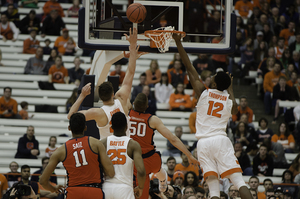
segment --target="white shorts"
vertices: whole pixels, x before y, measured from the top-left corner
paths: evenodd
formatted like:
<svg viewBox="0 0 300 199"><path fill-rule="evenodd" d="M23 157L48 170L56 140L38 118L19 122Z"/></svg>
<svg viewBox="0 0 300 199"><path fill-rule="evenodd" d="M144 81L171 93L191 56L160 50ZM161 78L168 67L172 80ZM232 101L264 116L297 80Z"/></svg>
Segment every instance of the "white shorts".
<svg viewBox="0 0 300 199"><path fill-rule="evenodd" d="M103 190L105 197L105 199L133 199L135 198L134 195L133 187L125 184L112 183L104 182L102 191Z"/></svg>
<svg viewBox="0 0 300 199"><path fill-rule="evenodd" d="M220 135L207 138L202 138L198 140L197 147L198 158L202 170L204 175L204 179L211 175L219 177L219 175L223 178L231 174L238 172L242 172L241 168L237 159L234 153L233 145L228 137Z"/></svg>

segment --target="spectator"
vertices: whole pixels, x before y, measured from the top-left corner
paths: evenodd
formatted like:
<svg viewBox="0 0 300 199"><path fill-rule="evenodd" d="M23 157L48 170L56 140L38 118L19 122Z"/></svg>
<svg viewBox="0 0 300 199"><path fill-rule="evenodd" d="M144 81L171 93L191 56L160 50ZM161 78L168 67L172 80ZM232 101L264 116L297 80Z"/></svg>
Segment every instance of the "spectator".
<svg viewBox="0 0 300 199"><path fill-rule="evenodd" d="M265 198L265 194L262 192L258 192L259 181L258 177L254 176L251 176L249 180L249 183L250 189L256 190L257 191L257 195L258 199L263 199Z"/></svg>
<svg viewBox="0 0 300 199"><path fill-rule="evenodd" d="M145 111L145 113L149 113L153 115L155 115L157 109L156 102L155 98L154 98L150 92L150 87L147 85L146 84L143 88L142 93L143 93L147 96L148 100L148 107Z"/></svg>
<svg viewBox="0 0 300 199"><path fill-rule="evenodd" d="M283 191L281 187L277 187L274 191L275 197L280 199L284 199L283 196Z"/></svg>
<svg viewBox="0 0 300 199"><path fill-rule="evenodd" d="M282 144L283 148L284 148L286 153L293 153L293 151L295 147L295 140L293 135L289 133L287 126L284 122L282 122L279 124L279 128L277 133L273 135L271 141L273 142L277 142L281 144Z"/></svg>
<svg viewBox="0 0 300 199"><path fill-rule="evenodd" d="M223 69L224 72L228 71L227 70L227 55L225 54L219 55L221 54L213 54L211 58L212 60L213 66L214 64L214 69L217 70L219 68ZM217 37L213 38L212 43L217 43L222 42L220 41L224 38L220 36Z"/></svg>
<svg viewBox="0 0 300 199"><path fill-rule="evenodd" d="M187 188L187 186L190 186L195 189L197 186L198 188L198 181L199 183L198 177L193 171L189 171L185 173L183 185Z"/></svg>
<svg viewBox="0 0 300 199"><path fill-rule="evenodd" d="M28 54L36 54L36 51L39 46L40 42L36 39L37 31L34 29L33 28L30 32L30 37L28 39L24 40L23 45L23 53Z"/></svg>
<svg viewBox="0 0 300 199"><path fill-rule="evenodd" d="M2 39L5 43L8 40L12 40L14 43L17 39L19 34L19 30L15 25L13 22L9 22L7 16L7 14L2 13L1 15L0 32L0 39Z"/></svg>
<svg viewBox="0 0 300 199"><path fill-rule="evenodd" d="M47 158L48 157L50 158L51 156L58 147L55 146L57 142L57 140L56 136L50 136L48 146L45 150L45 154Z"/></svg>
<svg viewBox="0 0 300 199"><path fill-rule="evenodd" d="M197 187L195 188L196 194L196 198L199 199L204 199L205 192L203 188L201 187ZM222 192L221 191L220 198L221 199L222 199L223 196ZM224 198L223 199L228 199L227 193L226 195L225 193L226 197Z"/></svg>
<svg viewBox="0 0 300 199"><path fill-rule="evenodd" d="M190 186L188 186L184 188L183 191L183 198L190 199L195 199L190 196L192 196L196 197L195 196L196 193L194 187Z"/></svg>
<svg viewBox="0 0 300 199"><path fill-rule="evenodd" d="M60 35L60 31L65 28L65 24L62 19L58 14L57 10L52 10L48 16L44 19L42 28L41 32L41 36L44 37L47 35L61 36Z"/></svg>
<svg viewBox="0 0 300 199"><path fill-rule="evenodd" d="M260 118L260 119L258 123L259 127L256 132L257 132L258 140L259 144L262 144L263 143L265 139L271 140L271 138L273 135L273 131L269 128L268 127L268 120L265 118Z"/></svg>
<svg viewBox="0 0 300 199"><path fill-rule="evenodd" d="M294 66L295 70L299 76L300 72L300 52L297 52L296 50L294 51L293 52L293 57L291 62Z"/></svg>
<svg viewBox="0 0 300 199"><path fill-rule="evenodd" d="M279 18L279 20L276 25L275 24L274 31L275 35L280 35L281 31L287 28L286 21L285 17L281 15Z"/></svg>
<svg viewBox="0 0 300 199"><path fill-rule="evenodd" d="M77 55L74 59L74 64L75 66L69 69L68 68L68 72L70 80L69 82L75 84L77 86L79 86L82 78L84 74L84 70L81 68L80 67L81 61L79 57Z"/></svg>
<svg viewBox="0 0 300 199"><path fill-rule="evenodd" d="M44 14L44 19L47 15L51 14L52 9L53 10L57 10L58 14L61 18L65 16L64 13L63 9L60 4L61 3L59 3L55 0L49 0L44 4L43 8Z"/></svg>
<svg viewBox="0 0 300 199"><path fill-rule="evenodd" d="M214 68L211 62L211 61L206 54L199 54L197 59L193 61L193 65L194 67L197 71L199 75L203 72L201 71L208 70L212 72L214 71Z"/></svg>
<svg viewBox="0 0 300 199"><path fill-rule="evenodd" d="M50 55L46 63L45 69L47 72L48 75L48 72L51 66L55 64L55 59L58 55L57 51L54 49L52 49L50 53Z"/></svg>
<svg viewBox="0 0 300 199"><path fill-rule="evenodd" d="M242 36L242 32L239 30L237 30L236 35L236 44L235 48L234 57L241 57L240 47L242 47L245 41L245 40ZM194 66L195 68L195 65Z"/></svg>
<svg viewBox="0 0 300 199"><path fill-rule="evenodd" d="M42 160L42 167L40 169L33 173L32 178L31 176L31 181L38 182L39 182L40 176L41 175L48 164L49 162L49 157L43 157ZM53 175L50 177L50 181L56 184L57 184L57 178L55 174L54 172ZM54 174L55 176L53 176Z"/></svg>
<svg viewBox="0 0 300 199"><path fill-rule="evenodd" d="M285 44L284 45L285 39L283 37L279 37L278 40L277 47L273 48L275 49L275 58L277 59L281 59L282 56L285 49L286 49Z"/></svg>
<svg viewBox="0 0 300 199"><path fill-rule="evenodd" d="M299 52L300 50L300 33L299 31L296 35L296 40L292 43L289 45L290 52L294 52L295 51Z"/></svg>
<svg viewBox="0 0 300 199"><path fill-rule="evenodd" d="M264 144L268 147L269 151L268 155L269 154L273 159L274 166L275 164L277 168L287 168L288 166L285 156L284 148L283 147L280 143L273 142L269 141L271 140L265 139L263 143Z"/></svg>
<svg viewBox="0 0 300 199"><path fill-rule="evenodd" d="M248 156L243 150L242 145L240 142L236 142L235 141L234 146L235 155L238 160L241 167L243 171L243 175L253 175L253 173L249 157Z"/></svg>
<svg viewBox="0 0 300 199"><path fill-rule="evenodd" d="M168 77L167 73L162 73L161 76L161 81L156 84L155 85L155 97L157 102L160 103L168 103L169 101L170 96L173 92L173 87L170 83L169 85Z"/></svg>
<svg viewBox="0 0 300 199"><path fill-rule="evenodd" d="M251 194L253 199L258 199L257 195L257 191L253 189L250 188L249 190Z"/></svg>
<svg viewBox="0 0 300 199"><path fill-rule="evenodd" d="M256 32L260 31L264 31L263 30L264 23L265 25L268 21L268 18L266 14L261 14L260 16L260 20L259 21L255 26L255 28Z"/></svg>
<svg viewBox="0 0 300 199"><path fill-rule="evenodd" d="M268 114L270 114L271 110L271 93L273 93L273 87L278 83L279 77L284 76L286 76L281 72L280 71L280 65L277 63L276 62L273 69L274 70L269 72L265 75L263 83L263 87L265 92L264 100L265 108L265 112Z"/></svg>
<svg viewBox="0 0 300 199"><path fill-rule="evenodd" d="M179 157L180 155L180 150L173 146L169 140L167 140L167 150L164 150L163 152L163 156L168 156ZM176 126L175 129L175 134L187 148L189 148L188 143L187 141L181 139L182 133L183 135L183 130L181 126Z"/></svg>
<svg viewBox="0 0 300 199"><path fill-rule="evenodd" d="M259 153L254 157L253 162L253 173L254 175L263 176L272 176L274 167L272 157L268 155L268 150L266 145L262 144L259 149ZM251 188L251 185L250 186Z"/></svg>
<svg viewBox="0 0 300 199"><path fill-rule="evenodd" d="M29 34L32 29L38 30L37 31L37 33L39 33L41 29L40 24L41 23L39 18L37 17L36 16L36 12L35 10L31 10L27 16L22 19L20 23L19 28L21 32L21 34ZM36 1L38 0L33 0Z"/></svg>
<svg viewBox="0 0 300 199"><path fill-rule="evenodd" d="M37 6L38 3L38 0L22 0L22 6L25 8L38 8L38 4Z"/></svg>
<svg viewBox="0 0 300 199"><path fill-rule="evenodd" d="M51 53L52 48L50 47L51 41L50 39L46 39L45 41L44 39L45 46L43 48L43 54L48 55L52 54Z"/></svg>
<svg viewBox="0 0 300 199"><path fill-rule="evenodd" d="M266 193L266 198L270 199L274 198L273 199L275 198L276 199L274 189L273 188L271 189L267 189L265 193Z"/></svg>
<svg viewBox="0 0 300 199"><path fill-rule="evenodd" d="M268 52L267 46L266 45L264 41L263 41L258 44L258 48L254 50L254 60L256 65L259 65L260 62L266 58L267 58Z"/></svg>
<svg viewBox="0 0 300 199"><path fill-rule="evenodd" d="M37 196L37 198L40 198L40 190L38 185L37 182L36 182L29 180L30 174L30 167L27 165L23 165L21 168L21 181L18 183L27 185L31 186L31 187Z"/></svg>
<svg viewBox="0 0 300 199"><path fill-rule="evenodd" d="M5 176L1 174L0 175L0 195L1 199L3 194L4 195L9 187L8 186L8 182Z"/></svg>
<svg viewBox="0 0 300 199"><path fill-rule="evenodd" d="M289 169L292 173L293 174L293 178L295 181L295 177L300 173L300 160L299 162L300 158L300 154L298 154L295 159L294 159L292 164L289 168Z"/></svg>
<svg viewBox="0 0 300 199"><path fill-rule="evenodd" d="M236 115L232 115L232 121L236 123L236 125L239 121L240 123L241 116L242 114L246 114L248 117L248 123L252 123L253 117L253 110L249 107L248 106L247 97L245 96L241 96L239 99L238 113Z"/></svg>
<svg viewBox="0 0 300 199"><path fill-rule="evenodd" d="M247 21L247 25L251 24L253 26L259 22L261 13L260 9L258 7L254 6L253 9L253 13L249 19ZM255 32L255 29L254 30Z"/></svg>
<svg viewBox="0 0 300 199"><path fill-rule="evenodd" d="M57 56L55 59L55 65L52 65L50 69L49 68L48 77L49 83L64 83L68 84L69 80L68 71L63 65L62 58L61 56Z"/></svg>
<svg viewBox="0 0 300 199"><path fill-rule="evenodd" d="M72 106L75 102L78 96L78 88L74 88L72 92L72 94L68 99L66 103L66 113L69 113L69 111Z"/></svg>
<svg viewBox="0 0 300 199"><path fill-rule="evenodd" d="M20 115L18 113L18 106L17 101L12 98L11 99L12 88L10 87L4 87L3 90L3 95L0 99L0 118L9 118L18 119L22 119Z"/></svg>
<svg viewBox="0 0 300 199"><path fill-rule="evenodd" d="M290 62L292 62L292 57L289 49L287 47L283 52L282 57L280 59L281 63L282 62L284 69L287 69ZM287 76L288 78L288 74L286 74Z"/></svg>
<svg viewBox="0 0 300 199"><path fill-rule="evenodd" d="M16 27L19 27L20 17L19 12L18 14L18 9L15 8L13 4L9 4L6 11L2 12L1 15L4 14L7 16L8 20L8 21L13 22Z"/></svg>
<svg viewBox="0 0 300 199"><path fill-rule="evenodd" d="M238 123L235 132L234 141L237 142L241 142L242 145L247 147L247 152L251 151L252 147L252 145L255 139L252 137L253 133L249 132L248 129L247 123L245 123L241 121L241 122Z"/></svg>
<svg viewBox="0 0 300 199"><path fill-rule="evenodd" d="M138 94L142 92L144 84L145 86L146 84L146 74L144 73L142 73L139 78L140 82L136 87L135 85L131 94L131 102L132 104L134 100Z"/></svg>
<svg viewBox="0 0 300 199"><path fill-rule="evenodd" d="M78 0L73 0L73 5L68 9L67 13L67 17L78 18L78 12L80 8L80 1Z"/></svg>
<svg viewBox="0 0 300 199"><path fill-rule="evenodd" d="M274 193L273 182L271 179L267 178L265 180L264 178L263 184L265 191L266 198L269 198L267 194L268 189L269 190L273 190Z"/></svg>
<svg viewBox="0 0 300 199"><path fill-rule="evenodd" d="M246 27L245 25L242 17L240 16L238 16L236 20L236 30L242 33L242 38L245 42L245 40L248 35L248 30L247 32Z"/></svg>
<svg viewBox="0 0 300 199"><path fill-rule="evenodd" d="M35 54L37 54L33 57L29 58L26 65L24 69L24 74L44 75L48 74L47 73L46 63L43 59L43 49L42 47L38 47Z"/></svg>
<svg viewBox="0 0 300 199"><path fill-rule="evenodd" d="M264 33L262 31L258 31L256 34L256 39L254 39L253 44L253 48L255 51L258 47L259 49L259 45L261 42L265 42L264 43L267 48L268 48L268 43L265 41L264 40Z"/></svg>
<svg viewBox="0 0 300 199"><path fill-rule="evenodd" d="M15 158L22 158L33 159L37 159L37 156L40 154L39 149L39 142L35 139L34 132L34 127L32 126L28 126L27 128L27 132L25 133L23 137L19 138L18 145L17 154L16 152Z"/></svg>
<svg viewBox="0 0 300 199"><path fill-rule="evenodd" d="M175 53L173 57L173 59L169 64L168 68L167 73L172 70L169 69L174 69L174 65L175 61L180 61L182 67L181 68L181 69L184 73L186 70L183 64L179 53Z"/></svg>
<svg viewBox="0 0 300 199"><path fill-rule="evenodd" d="M235 199L240 197L240 195L238 189L233 185L232 184L229 188L228 193L229 199Z"/></svg>
<svg viewBox="0 0 300 199"><path fill-rule="evenodd" d="M220 192L220 199L228 199L229 198L227 194L225 192L221 191ZM196 188L195 191L196 189L196 195L197 199L199 198L200 199L204 198L204 194L203 196L201 195L200 194L198 198L198 195L199 191L198 193ZM198 188L200 188L199 186Z"/></svg>
<svg viewBox="0 0 300 199"><path fill-rule="evenodd" d="M241 71L241 77L243 77L247 75L249 70L253 70L256 68L254 60L254 55L253 40L250 38L248 38L245 43L245 45L240 47L241 57L241 59L239 63L238 64Z"/></svg>
<svg viewBox="0 0 300 199"><path fill-rule="evenodd" d="M274 47L270 47L268 50L268 54L267 58L263 59L260 63L258 69L258 75L262 77L260 78L264 78L265 74L273 69L275 63L281 64L280 65L281 67L281 71L283 69L281 61L275 58L275 52ZM273 64L269 63L270 59L269 58L273 59L274 58L273 62L271 63Z"/></svg>
<svg viewBox="0 0 300 199"><path fill-rule="evenodd" d="M65 51L64 55L69 56L74 56L74 55L76 52L76 45L72 37L69 37L68 41L64 44Z"/></svg>
<svg viewBox="0 0 300 199"><path fill-rule="evenodd" d="M174 175L175 171L174 168L175 170L176 163L176 159L174 157L170 156L171 157L168 157L166 164L167 164L167 168L168 168L166 172L167 172L168 177L167 182L168 180L168 184L170 184Z"/></svg>
<svg viewBox="0 0 300 199"><path fill-rule="evenodd" d="M278 119L278 118L280 111L279 102L282 101L288 101L292 99L291 96L291 87L286 84L286 78L285 76L281 76L280 78L279 76L279 82L274 86L273 91L273 101L275 104L275 111L274 118L272 123L275 124Z"/></svg>
<svg viewBox="0 0 300 199"><path fill-rule="evenodd" d="M20 105L22 109L23 110L19 111L19 115L23 118L22 119L26 120L29 119L29 116L27 111L28 109L28 102L24 101L23 100L20 104ZM30 118L32 118L34 116L33 114Z"/></svg>
<svg viewBox="0 0 300 199"><path fill-rule="evenodd" d="M122 66L121 64L115 64L115 70L110 73L110 76L119 76L119 86L121 86L123 82L125 76L125 72L121 70Z"/></svg>
<svg viewBox="0 0 300 199"><path fill-rule="evenodd" d="M240 16L245 19L250 18L253 12L252 9L253 11L253 4L247 0L240 0L242 1L237 1L235 5L235 14L238 16Z"/></svg>
<svg viewBox="0 0 300 199"><path fill-rule="evenodd" d="M272 15L271 16L270 18L269 16L269 20L268 18L271 28L272 32L274 32L274 28L275 26L279 21L279 9L277 7L273 7L271 10Z"/></svg>
<svg viewBox="0 0 300 199"><path fill-rule="evenodd" d="M173 92L170 96L169 105L170 103L170 110L175 111L191 111L192 103L190 99L190 96L184 93L184 86L182 83L178 83L174 93Z"/></svg>
<svg viewBox="0 0 300 199"><path fill-rule="evenodd" d="M171 183L171 185L178 186L182 191L184 178L184 173L180 171L176 171L173 176Z"/></svg>
<svg viewBox="0 0 300 199"><path fill-rule="evenodd" d="M60 197L56 192L52 192L47 190L43 188L43 185L42 187L38 181L38 185L40 190L40 194L41 198L39 199L47 199L51 198L52 199L56 199ZM53 186L54 186L55 188L56 184L50 181L49 183Z"/></svg>
<svg viewBox="0 0 300 199"><path fill-rule="evenodd" d="M284 38L285 40L285 45L288 46L289 38L292 36L294 36L295 30L294 32L295 26L295 22L291 21L288 24L288 28L286 29L281 30L279 36Z"/></svg>
<svg viewBox="0 0 300 199"><path fill-rule="evenodd" d="M150 69L146 70L146 85L147 83L150 87L154 87L155 84L161 81L161 72L159 68L159 66L157 60L151 60L150 67Z"/></svg>
<svg viewBox="0 0 300 199"><path fill-rule="evenodd" d="M198 175L199 177L199 172L198 168L195 167L195 165L189 163L187 156L183 153L181 151L181 155L182 161L183 162L176 164L175 169L175 171L180 171L184 173L185 174L189 171L191 171L195 173L197 177Z"/></svg>
<svg viewBox="0 0 300 199"><path fill-rule="evenodd" d="M174 68L168 70L168 76L169 82L175 89L179 83L183 83L185 88L188 83L189 83L187 77L186 73L181 70L182 66L181 61L177 60L175 60L174 63Z"/></svg>
<svg viewBox="0 0 300 199"><path fill-rule="evenodd" d="M66 51L66 49L65 45L69 40L70 36L69 35L69 30L65 28L62 31L62 36L59 36L56 40L54 44L54 49L56 49L59 53L59 55L64 55ZM75 42L72 44L76 45Z"/></svg>
<svg viewBox="0 0 300 199"><path fill-rule="evenodd" d="M219 11L215 10L214 9L213 15L208 21L209 26L207 28L207 33L212 34L216 34L220 32L220 21L221 15Z"/></svg>
<svg viewBox="0 0 300 199"><path fill-rule="evenodd" d="M269 41L271 41L274 34L273 33L270 28L270 26L267 22L265 25L264 23L263 30L264 37L263 39L266 43L267 41L267 44L271 42Z"/></svg>
<svg viewBox="0 0 300 199"><path fill-rule="evenodd" d="M275 185L275 189L280 187L284 194L284 192L289 192L291 194L292 198L298 198L298 190L299 190L298 186L293 186L290 184L297 184L293 182L293 173L289 170L285 170L282 175L282 183L279 185Z"/></svg>
<svg viewBox="0 0 300 199"><path fill-rule="evenodd" d="M295 6L294 4L290 4L289 7L283 15L286 19L287 24L288 23L292 21L293 22L294 22L297 27L299 24L299 15L297 11L295 10Z"/></svg>
<svg viewBox="0 0 300 199"><path fill-rule="evenodd" d="M298 84L297 83L297 80L298 76L296 72L294 71L292 71L290 77L289 75L289 80L285 83L290 87L291 87L292 92L293 90L294 85ZM292 99L294 100L293 97Z"/></svg>
<svg viewBox="0 0 300 199"><path fill-rule="evenodd" d="M12 161L9 166L9 167L11 171L6 174L6 177L8 182L8 186L9 188L13 186L13 184L14 184L21 180L21 176L19 171L18 173L19 166L17 162L13 161Z"/></svg>

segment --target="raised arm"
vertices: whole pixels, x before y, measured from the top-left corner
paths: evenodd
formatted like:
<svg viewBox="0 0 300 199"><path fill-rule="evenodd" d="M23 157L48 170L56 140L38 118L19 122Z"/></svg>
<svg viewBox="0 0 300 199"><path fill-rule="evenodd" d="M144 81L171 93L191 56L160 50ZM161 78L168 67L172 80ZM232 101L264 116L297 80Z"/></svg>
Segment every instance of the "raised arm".
<svg viewBox="0 0 300 199"><path fill-rule="evenodd" d="M182 45L181 40L180 42L181 36L178 34L173 34L173 37L176 43L177 47L179 53L183 63L185 66L187 70L188 75L192 86L197 96L197 98L199 98L201 94L205 89L205 87L203 83L201 82L197 72L190 61L188 56Z"/></svg>
<svg viewBox="0 0 300 199"><path fill-rule="evenodd" d="M152 116L149 121L149 123L150 127L155 129L160 133L167 139L171 142L171 144L184 153L188 158L190 163L192 163L196 165L200 165L199 164L198 160L196 160L186 147L177 136L173 135L170 130L166 127L164 125L160 119L156 116Z"/></svg>
<svg viewBox="0 0 300 199"><path fill-rule="evenodd" d="M232 115L236 115L238 112L238 105L235 99L233 92L232 83L233 85L233 78L228 72L226 73L230 76L231 80L231 84L227 90L229 95L229 99L231 99L233 103L232 110L231 108L231 113Z"/></svg>
<svg viewBox="0 0 300 199"><path fill-rule="evenodd" d="M138 51L139 47L137 47L137 29L135 28L134 27L132 32L130 27L129 33L130 31L130 35L129 36L125 34L127 40L129 41L130 45L129 47L130 55L129 61L127 69L121 88L116 92L115 96L116 98L120 98L125 103L126 103L128 98L129 98L131 93L132 83L133 80L136 67L136 60L138 57Z"/></svg>
<svg viewBox="0 0 300 199"><path fill-rule="evenodd" d="M130 140L129 145L132 149L133 155L132 155L134 162L134 164L137 170L137 174L138 186L139 187L135 188L135 195L139 198L142 194L143 188L144 190L144 185L146 178L146 173L142 156L142 151L140 146L139 143L133 140Z"/></svg>

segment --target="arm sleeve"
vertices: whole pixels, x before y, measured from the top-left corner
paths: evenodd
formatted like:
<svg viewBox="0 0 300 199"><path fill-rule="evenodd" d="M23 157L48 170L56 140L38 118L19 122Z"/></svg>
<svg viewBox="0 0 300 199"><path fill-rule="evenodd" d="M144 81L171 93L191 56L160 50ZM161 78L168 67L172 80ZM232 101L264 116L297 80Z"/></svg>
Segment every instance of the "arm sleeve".
<svg viewBox="0 0 300 199"><path fill-rule="evenodd" d="M27 63L24 69L24 74L30 74L31 68L31 59L28 59Z"/></svg>
<svg viewBox="0 0 300 199"><path fill-rule="evenodd" d="M249 113L248 111L249 115L248 122L251 123L252 123L253 119L253 112L249 107Z"/></svg>
<svg viewBox="0 0 300 199"><path fill-rule="evenodd" d="M10 24L9 23L11 30L12 28L13 34L14 32L13 38L16 39L18 38L19 33L19 29L17 28L13 22L9 22Z"/></svg>
<svg viewBox="0 0 300 199"><path fill-rule="evenodd" d="M31 150L26 148L26 142L24 142L22 138L20 138L18 144L18 152L25 155L30 155L31 154Z"/></svg>
<svg viewBox="0 0 300 199"><path fill-rule="evenodd" d="M273 142L277 142L278 140L278 136L276 134L272 136L271 141Z"/></svg>
<svg viewBox="0 0 300 199"><path fill-rule="evenodd" d="M273 162L273 160L270 156L269 158L269 162L267 171L265 175L268 176L272 176L274 167Z"/></svg>
<svg viewBox="0 0 300 199"><path fill-rule="evenodd" d="M171 110L172 108L176 108L180 106L178 103L175 103L175 94L173 94L175 93L171 94L169 101L170 106Z"/></svg>
<svg viewBox="0 0 300 199"><path fill-rule="evenodd" d="M23 46L23 53L29 53L30 45L30 41L26 39L25 41L24 39Z"/></svg>
<svg viewBox="0 0 300 199"><path fill-rule="evenodd" d="M187 108L191 108L192 106L192 102L189 95L185 95L186 100L185 107Z"/></svg>
<svg viewBox="0 0 300 199"><path fill-rule="evenodd" d="M295 141L294 136L290 134L288 137L288 143L290 144L291 143L295 143Z"/></svg>

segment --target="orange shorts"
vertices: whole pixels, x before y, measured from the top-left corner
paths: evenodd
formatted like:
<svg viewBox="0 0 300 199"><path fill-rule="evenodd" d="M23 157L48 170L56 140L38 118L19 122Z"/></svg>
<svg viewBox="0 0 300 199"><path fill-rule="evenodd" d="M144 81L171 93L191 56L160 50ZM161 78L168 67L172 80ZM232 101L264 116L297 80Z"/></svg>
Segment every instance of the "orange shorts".
<svg viewBox="0 0 300 199"><path fill-rule="evenodd" d="M161 156L159 152L155 152L154 154L149 157L145 158L143 158L145 170L146 170L146 180L144 186L143 193L141 197L138 199L148 199L149 197L149 189L150 183L149 174L154 173L156 173L160 171L162 162L161 160ZM137 171L135 167L134 168L134 176L136 180L137 181ZM136 185L137 187L138 183L139 182L136 182L136 184L134 186Z"/></svg>
<svg viewBox="0 0 300 199"><path fill-rule="evenodd" d="M80 199L102 199L104 198L104 194L102 190L103 189L92 187L68 187L66 190L66 199L75 199L73 198Z"/></svg>

